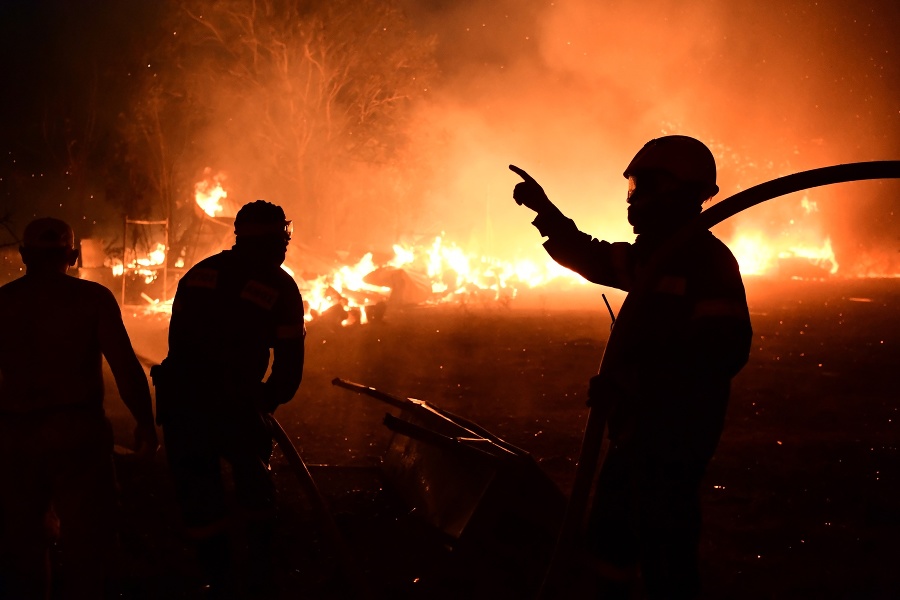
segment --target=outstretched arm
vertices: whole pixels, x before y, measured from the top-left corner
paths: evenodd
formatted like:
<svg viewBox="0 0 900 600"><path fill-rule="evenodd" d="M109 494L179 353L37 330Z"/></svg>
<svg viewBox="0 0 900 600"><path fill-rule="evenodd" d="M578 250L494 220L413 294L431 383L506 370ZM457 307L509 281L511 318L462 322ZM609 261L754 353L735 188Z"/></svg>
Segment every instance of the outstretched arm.
<svg viewBox="0 0 900 600"><path fill-rule="evenodd" d="M623 243L611 244L579 231L575 223L561 212L549 199L541 186L524 170L514 165L509 165L509 169L524 179L514 187L513 196L517 203L534 210L537 214L532 223L542 235L550 238L544 242L544 248L556 262L580 274L591 282L627 290L632 282L630 272L633 267L633 261L630 257L630 245Z"/></svg>

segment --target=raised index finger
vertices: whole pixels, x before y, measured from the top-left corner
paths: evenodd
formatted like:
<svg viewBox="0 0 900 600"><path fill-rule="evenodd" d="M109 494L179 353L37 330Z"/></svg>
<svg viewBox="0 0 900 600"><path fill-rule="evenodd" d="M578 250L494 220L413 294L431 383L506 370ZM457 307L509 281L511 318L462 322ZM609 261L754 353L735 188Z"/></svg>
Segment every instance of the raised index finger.
<svg viewBox="0 0 900 600"><path fill-rule="evenodd" d="M518 175L527 182L536 182L533 177L530 176L527 172L520 168L514 165L510 164L509 169Z"/></svg>

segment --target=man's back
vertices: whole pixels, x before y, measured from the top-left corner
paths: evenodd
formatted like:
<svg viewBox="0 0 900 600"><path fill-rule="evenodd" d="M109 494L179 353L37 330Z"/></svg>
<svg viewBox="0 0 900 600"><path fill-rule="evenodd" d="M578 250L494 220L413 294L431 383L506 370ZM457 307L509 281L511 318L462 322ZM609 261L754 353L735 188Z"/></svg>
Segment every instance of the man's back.
<svg viewBox="0 0 900 600"><path fill-rule="evenodd" d="M0 288L0 364L3 379L0 383L0 410L7 412L27 412L70 405L102 406L103 390L101 351L101 336L112 337L119 315L118 307L111 292L101 285L62 274L47 273L26 275Z"/></svg>
<svg viewBox="0 0 900 600"><path fill-rule="evenodd" d="M302 300L296 284L280 267L263 268L243 258L237 250L226 250L195 265L180 282L174 302L169 335L169 355L176 363L198 365L200 371L204 365L229 371L230 376L245 377L258 382L264 376L269 360L269 349L276 346L279 336L279 327L292 326L303 328ZM209 374L221 378L221 373Z"/></svg>

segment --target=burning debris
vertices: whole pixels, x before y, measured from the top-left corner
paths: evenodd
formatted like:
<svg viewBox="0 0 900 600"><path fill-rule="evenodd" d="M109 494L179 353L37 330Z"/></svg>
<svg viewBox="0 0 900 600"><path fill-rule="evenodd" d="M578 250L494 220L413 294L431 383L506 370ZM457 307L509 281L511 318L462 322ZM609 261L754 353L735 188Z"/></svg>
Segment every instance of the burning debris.
<svg viewBox="0 0 900 600"><path fill-rule="evenodd" d="M509 304L523 287L536 287L556 278L564 278L573 282L584 282L579 277L548 260L544 266L526 261L511 263L469 253L440 235L425 244L394 243L390 259L376 261L373 252L366 253L354 263L343 264L334 256L324 255L299 242L290 244L283 269L296 280L304 297L308 321L319 320L344 326L363 324L382 319L388 307L446 304ZM164 312L170 311L175 284L182 273L199 258L233 245L233 209L223 186L226 176L206 169L204 179L194 185L194 219L173 247L168 245L168 222L126 220L124 234L126 248L120 253L97 240L84 240L83 247L90 248L92 256L105 253L105 258L93 260L115 278L122 278L122 304L133 304L132 299L148 310ZM126 297L125 283L147 286L157 285L161 274L175 274L161 289L142 289ZM160 224L166 225L163 234L152 229ZM130 225L142 228L132 231Z"/></svg>
<svg viewBox="0 0 900 600"><path fill-rule="evenodd" d="M298 242L291 243L283 269L297 281L306 303L307 321L320 320L335 325L348 326L381 320L389 307L448 304L510 305L522 289L542 287L554 279L582 285L583 279L548 259L542 264L528 260L508 261L469 253L440 234L423 243L393 243L391 258L377 261L371 251L353 263L320 253ZM233 219L236 209L225 188L226 174L206 168L203 179L194 185L194 218L174 246L168 244L168 221L126 221L125 240L129 239L129 224L141 226L145 229L131 233L131 246L121 250L105 248L106 255L100 262L116 278L122 278L122 302L127 305L125 284L148 287L131 293L130 298L151 311L170 311L175 284L183 271L200 258L233 245ZM818 212L817 204L804 194L794 217L780 230L746 226L738 228L727 241L739 263L742 274L787 279L823 280L836 276L840 268L829 236L822 236L816 221L803 222ZM87 239L82 244L93 256L101 253L102 242ZM164 236L156 235L150 229L161 224L165 225ZM169 271L175 275L166 281Z"/></svg>
<svg viewBox="0 0 900 600"><path fill-rule="evenodd" d="M779 250L777 245L765 239L760 232L753 235L739 235L730 244L739 263L743 275L775 275L781 278L806 279L825 279L838 273L839 266L833 250L830 238L826 238L820 247L804 245L793 245L784 250Z"/></svg>
<svg viewBox="0 0 900 600"><path fill-rule="evenodd" d="M297 280L308 306L307 320L325 317L336 319L342 316L341 323L347 325L381 319L388 306L487 303L508 305L522 288L539 286L559 276L568 276L573 282L581 279L563 270L541 269L530 263L513 264L467 254L458 246L438 236L429 246L394 244L394 256L382 264L375 264L372 253L365 254L356 264L339 267L328 273L307 280L287 269Z"/></svg>
<svg viewBox="0 0 900 600"><path fill-rule="evenodd" d="M142 257L138 257L135 252L127 253L128 257L125 263L117 259L112 259L108 262L114 276L123 276L127 271L133 275L143 277L146 284L152 283L158 276L158 270L157 268L165 264L167 254L165 245L161 243L157 243L154 248Z"/></svg>
<svg viewBox="0 0 900 600"><path fill-rule="evenodd" d="M345 325L362 324L382 319L388 306L434 305L439 304L497 304L506 306L516 297L520 289L537 287L557 278L579 283L583 280L564 269L540 266L526 261L511 263L465 253L460 247L438 236L428 245L395 244L391 259L376 263L371 252L364 255L354 264L339 265L336 260L324 257L301 245L293 246L282 268L297 281L307 306L307 320L323 319ZM178 275L184 271L185 256L201 254L190 249L173 258L162 243L156 243L142 255L131 248L124 263L116 256L108 256L101 263L111 276L149 286L158 280L164 267ZM174 289L167 289L162 300L143 290L140 294L154 310L170 311ZM85 246L96 247L98 242L85 239ZM217 217L206 217L207 222L218 221Z"/></svg>

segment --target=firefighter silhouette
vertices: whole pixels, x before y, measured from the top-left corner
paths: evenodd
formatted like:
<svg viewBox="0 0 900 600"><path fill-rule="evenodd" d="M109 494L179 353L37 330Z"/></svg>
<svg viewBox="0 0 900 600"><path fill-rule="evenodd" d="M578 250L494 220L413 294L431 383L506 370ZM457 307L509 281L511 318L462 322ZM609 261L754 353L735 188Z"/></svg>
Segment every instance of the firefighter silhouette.
<svg viewBox="0 0 900 600"><path fill-rule="evenodd" d="M268 466L273 444L267 414L292 399L300 384L303 372L305 329L303 302L297 284L280 266L284 261L293 226L279 206L259 200L242 206L235 219L235 246L197 263L179 280L170 323L168 357L151 372L157 391L158 420L163 430L166 452L188 536L195 542L199 564L212 596L227 596L236 590L229 525L236 517L244 526L248 560L245 577L247 597L263 597L274 592L272 565L272 540L274 525L274 487ZM230 465L239 515L228 514L220 462L223 458ZM263 383L272 351L271 374Z"/></svg>
<svg viewBox="0 0 900 600"><path fill-rule="evenodd" d="M56 218L40 218L27 225L20 251L27 273L0 288L0 506L0 598L46 598L49 593L48 526L58 521L61 552L58 594L65 598L104 598L109 563L116 546L117 487L113 465L113 430L105 415L102 358L106 358L123 401L136 420L135 448L145 459L155 453L158 446L148 382L129 340L115 296L102 285L67 275L78 258L72 227Z"/></svg>
<svg viewBox="0 0 900 600"><path fill-rule="evenodd" d="M731 381L748 360L752 334L745 293L737 262L727 247L706 230L680 245L666 261L654 289L638 298L631 331L617 362L612 385L593 377L588 393L589 402L611 392L614 397L608 423L610 449L600 471L586 531L586 547L608 597L627 596L641 577L649 598L695 598L700 592L698 553L700 530L699 488L707 465L715 451L724 423ZM582 232L550 201L541 186L521 168L509 166L525 180L515 185L513 199L538 213L532 224L548 239L542 245L553 259L595 283L630 291L654 252L678 230L701 212L703 203L717 193L715 157L701 141L686 136L672 135L648 141L623 172L628 182L627 215L636 237L633 243L602 241Z"/></svg>

